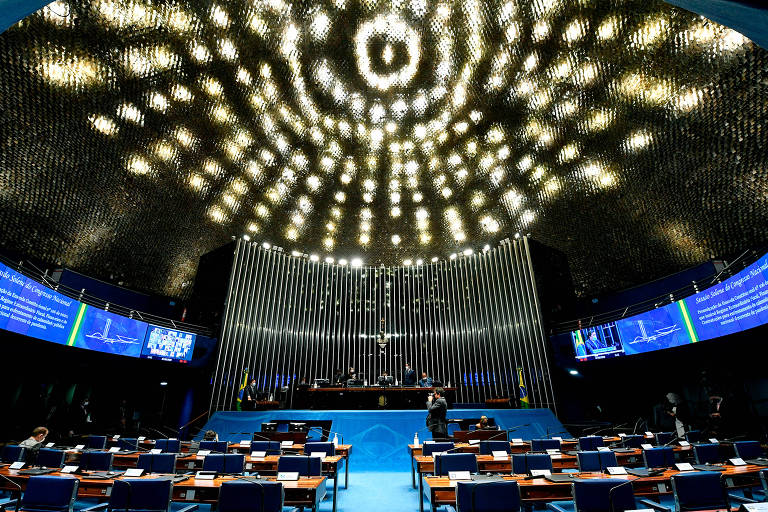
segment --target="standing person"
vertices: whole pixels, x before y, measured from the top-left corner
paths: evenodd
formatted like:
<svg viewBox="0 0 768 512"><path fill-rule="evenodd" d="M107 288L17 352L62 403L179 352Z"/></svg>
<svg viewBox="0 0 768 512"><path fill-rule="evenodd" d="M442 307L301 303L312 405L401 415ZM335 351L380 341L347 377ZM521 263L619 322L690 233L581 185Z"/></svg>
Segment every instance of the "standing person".
<svg viewBox="0 0 768 512"><path fill-rule="evenodd" d="M245 389L244 394L247 404L248 404L247 409L250 410L254 410L256 407L256 402L258 398L258 392L256 386L256 379L252 378L249 385Z"/></svg>
<svg viewBox="0 0 768 512"><path fill-rule="evenodd" d="M409 363L405 363L405 370L403 376L403 386L412 386L416 385L417 378L415 370L412 369Z"/></svg>
<svg viewBox="0 0 768 512"><path fill-rule="evenodd" d="M447 422L446 418L447 412L447 401L441 396L445 393L442 387L439 387L434 390L434 393L429 395L427 402L428 415L426 419L426 426L432 433L433 439L438 439L447 438Z"/></svg>
<svg viewBox="0 0 768 512"><path fill-rule="evenodd" d="M683 400L678 394L670 392L666 396L669 405L666 414L674 419L674 427L676 432L679 437L683 437L686 432L687 426L689 422L687 406Z"/></svg>

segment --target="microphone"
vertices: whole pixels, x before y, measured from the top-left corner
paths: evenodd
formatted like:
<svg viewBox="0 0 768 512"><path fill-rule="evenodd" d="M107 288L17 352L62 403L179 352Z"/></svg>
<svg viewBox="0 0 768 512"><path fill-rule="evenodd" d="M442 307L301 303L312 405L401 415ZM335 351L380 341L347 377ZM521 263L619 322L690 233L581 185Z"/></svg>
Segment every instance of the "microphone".
<svg viewBox="0 0 768 512"><path fill-rule="evenodd" d="M627 485L631 485L635 481L641 477L634 477L636 478L629 479L609 489L608 498L609 502L610 512L615 512L614 501L614 496L617 490Z"/></svg>
<svg viewBox="0 0 768 512"><path fill-rule="evenodd" d="M686 435L691 431L684 431L682 435L678 435L666 443L661 446L663 447L667 447L680 440L685 438L685 434Z"/></svg>
<svg viewBox="0 0 768 512"><path fill-rule="evenodd" d="M15 508L15 512L19 512L20 503L22 496L22 488L19 484L8 477L0 473L0 477L8 482L17 488L18 496L16 500Z"/></svg>
<svg viewBox="0 0 768 512"><path fill-rule="evenodd" d="M337 432L325 429L319 426L311 426L313 427L309 427L308 431L317 430L321 433L321 440L323 435L325 435L325 441L327 441L329 435L331 434L339 436L341 439L341 444L345 444L343 442L343 436L344 435L339 432Z"/></svg>
<svg viewBox="0 0 768 512"><path fill-rule="evenodd" d="M493 440L501 436L502 433L505 434L505 440L508 440L509 436L509 433L514 432L522 428L527 427L531 425L529 422L528 424L524 424L513 427L506 429L500 430L499 433L492 436L487 439L489 440Z"/></svg>
<svg viewBox="0 0 768 512"><path fill-rule="evenodd" d="M599 429L590 434L591 435L596 435L603 432L610 430L616 430L616 429L625 427L628 425L626 422L621 424L616 425L612 425L601 429Z"/></svg>

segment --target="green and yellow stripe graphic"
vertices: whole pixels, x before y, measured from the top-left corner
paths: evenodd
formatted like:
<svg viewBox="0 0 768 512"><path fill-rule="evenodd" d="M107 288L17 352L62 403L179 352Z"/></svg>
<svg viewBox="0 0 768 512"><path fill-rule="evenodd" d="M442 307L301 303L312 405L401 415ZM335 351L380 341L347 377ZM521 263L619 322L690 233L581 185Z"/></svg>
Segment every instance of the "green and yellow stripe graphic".
<svg viewBox="0 0 768 512"><path fill-rule="evenodd" d="M77 335L79 332L83 317L87 308L87 305L81 302L76 319L69 337L67 342L67 346L73 346L75 342Z"/></svg>
<svg viewBox="0 0 768 512"><path fill-rule="evenodd" d="M685 323L686 328L690 337L692 343L699 341L698 337L690 317L690 314L688 310L684 300L677 301L679 307Z"/></svg>

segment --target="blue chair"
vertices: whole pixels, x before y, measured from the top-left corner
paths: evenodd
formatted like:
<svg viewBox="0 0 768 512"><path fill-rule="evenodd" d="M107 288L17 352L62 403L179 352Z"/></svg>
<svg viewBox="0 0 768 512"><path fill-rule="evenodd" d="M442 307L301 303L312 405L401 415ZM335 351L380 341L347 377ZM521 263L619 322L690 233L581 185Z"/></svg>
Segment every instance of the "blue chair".
<svg viewBox="0 0 768 512"><path fill-rule="evenodd" d="M633 490L631 484L627 484L627 480L617 479L586 479L582 480L573 480L572 485L573 502L552 502L546 505L548 509L558 512L623 512L627 510L633 510L637 508ZM669 510L647 500L640 500L645 507L663 511Z"/></svg>
<svg viewBox="0 0 768 512"><path fill-rule="evenodd" d="M318 452L322 452L326 454L326 456L335 456L335 447L332 442L309 442L304 444L304 454L309 455Z"/></svg>
<svg viewBox="0 0 768 512"><path fill-rule="evenodd" d="M735 441L733 444L736 455L744 460L755 459L762 457L763 453L762 447L758 441Z"/></svg>
<svg viewBox="0 0 768 512"><path fill-rule="evenodd" d="M689 430L685 435L686 441L687 441L692 444L700 442L702 437L702 434L700 430Z"/></svg>
<svg viewBox="0 0 768 512"><path fill-rule="evenodd" d="M72 512L79 487L79 479L71 477L42 475L44 476L31 476L28 481L22 498L20 502L20 509L26 512ZM15 500L1 504L4 510L16 504Z"/></svg>
<svg viewBox="0 0 768 512"><path fill-rule="evenodd" d="M278 460L277 472L298 472L300 476L320 476L322 472L322 459L316 457L302 456L281 456Z"/></svg>
<svg viewBox="0 0 768 512"><path fill-rule="evenodd" d="M137 438L122 438L122 437L118 439L117 445L121 450L128 451L133 451L137 450L138 442Z"/></svg>
<svg viewBox="0 0 768 512"><path fill-rule="evenodd" d="M199 444L199 450L209 450L215 453L227 453L228 449L228 443L225 441L201 441Z"/></svg>
<svg viewBox="0 0 768 512"><path fill-rule="evenodd" d="M512 472L515 474L526 474L530 473L530 470L548 470L552 471L552 461L550 455L546 454L516 454L512 455Z"/></svg>
<svg viewBox="0 0 768 512"><path fill-rule="evenodd" d="M665 468L674 466L675 462L673 449L670 447L657 447L643 451L643 455L645 466L648 468Z"/></svg>
<svg viewBox="0 0 768 512"><path fill-rule="evenodd" d="M531 439L531 452L544 452L548 449L560 449L561 445L560 440L550 439Z"/></svg>
<svg viewBox="0 0 768 512"><path fill-rule="evenodd" d="M282 483L266 481L229 481L221 484L218 501L218 512L278 512L282 511L284 499L284 491Z"/></svg>
<svg viewBox="0 0 768 512"><path fill-rule="evenodd" d="M511 446L508 441L494 440L484 440L479 442L479 454L484 455L491 455L495 451L504 451L507 453L511 453Z"/></svg>
<svg viewBox="0 0 768 512"><path fill-rule="evenodd" d="M672 489L675 502L675 510L679 512L688 511L720 509L730 510L730 505L727 494L721 483L721 472L702 471L701 472L676 474L671 477Z"/></svg>
<svg viewBox="0 0 768 512"><path fill-rule="evenodd" d="M427 456L431 455L435 452L442 452L450 450L455 446L453 442L439 442L437 443L426 443L422 444L422 455Z"/></svg>
<svg viewBox="0 0 768 512"><path fill-rule="evenodd" d="M477 456L472 453L450 453L452 454L436 455L434 465L434 476L443 476L447 475L452 471L468 471L471 473L478 473Z"/></svg>
<svg viewBox="0 0 768 512"><path fill-rule="evenodd" d="M244 472L245 456L241 454L212 454L204 457L202 470L207 471L216 471L217 473L238 474Z"/></svg>
<svg viewBox="0 0 768 512"><path fill-rule="evenodd" d="M86 448L91 449L95 449L102 450L106 448L107 438L106 436L91 435L87 439L86 444Z"/></svg>
<svg viewBox="0 0 768 512"><path fill-rule="evenodd" d="M579 471L588 472L605 472L607 467L613 467L618 466L616 454L612 452L588 451L579 451L577 454L577 460Z"/></svg>
<svg viewBox="0 0 768 512"><path fill-rule="evenodd" d="M64 465L65 451L43 448L39 450L36 462L37 465L48 468L59 468Z"/></svg>
<svg viewBox="0 0 768 512"><path fill-rule="evenodd" d="M720 456L720 444L709 443L707 444L703 444L693 445L694 457L697 464L711 464L720 462L723 460Z"/></svg>
<svg viewBox="0 0 768 512"><path fill-rule="evenodd" d="M641 444L645 443L645 439L643 435L628 435L623 437L622 441L622 447L627 448L633 448L637 449L641 448Z"/></svg>
<svg viewBox="0 0 768 512"><path fill-rule="evenodd" d="M139 455L137 462L137 468L143 469L148 473L153 473L174 474L176 469L177 454L173 453L167 454L159 454L143 453Z"/></svg>
<svg viewBox="0 0 768 512"><path fill-rule="evenodd" d="M113 453L105 452L81 452L80 465L81 469L91 471L110 471L112 467L113 457Z"/></svg>
<svg viewBox="0 0 768 512"><path fill-rule="evenodd" d="M599 447L604 446L604 439L600 436L588 436L584 437L580 437L578 440L578 451L595 451Z"/></svg>
<svg viewBox="0 0 768 512"><path fill-rule="evenodd" d="M457 482L456 491L456 512L519 512L521 508L521 501L519 485L516 481L491 481L487 482Z"/></svg>
<svg viewBox="0 0 768 512"><path fill-rule="evenodd" d="M677 437L677 434L672 432L660 432L655 434L655 441L657 446L662 446L667 444Z"/></svg>
<svg viewBox="0 0 768 512"><path fill-rule="evenodd" d="M180 453L180 440L160 439L155 441L154 449L161 449L163 453Z"/></svg>
<svg viewBox="0 0 768 512"><path fill-rule="evenodd" d="M3 449L2 454L0 457L3 463L11 463L25 460L25 448L17 445L6 445Z"/></svg>
<svg viewBox="0 0 768 512"><path fill-rule="evenodd" d="M250 449L252 453L253 451L262 452L260 451L266 452L266 455L281 455L281 443L278 441L252 441Z"/></svg>
<svg viewBox="0 0 768 512"><path fill-rule="evenodd" d="M172 480L167 478L160 478L156 479L135 479L115 480L112 489L109 502L82 509L80 512L94 512L102 510L126 512L170 512L172 493ZM184 507L174 512L190 512L198 509L198 504L191 504Z"/></svg>

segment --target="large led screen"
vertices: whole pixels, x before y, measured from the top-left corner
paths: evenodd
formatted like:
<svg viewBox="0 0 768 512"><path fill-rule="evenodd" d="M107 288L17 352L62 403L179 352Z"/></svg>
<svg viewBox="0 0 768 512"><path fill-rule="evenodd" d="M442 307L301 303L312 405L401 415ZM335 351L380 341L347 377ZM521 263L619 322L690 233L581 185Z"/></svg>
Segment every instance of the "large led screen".
<svg viewBox="0 0 768 512"><path fill-rule="evenodd" d="M142 357L187 363L191 361L196 335L182 331L166 329L87 305L53 290L35 280L25 276L0 263L0 328L9 331L47 341L106 353L134 357Z"/></svg>
<svg viewBox="0 0 768 512"><path fill-rule="evenodd" d="M684 299L644 313L595 327L573 331L571 335L576 357L581 361L642 353L716 338L768 323L768 255L763 255L757 261L729 279Z"/></svg>

